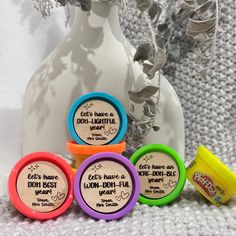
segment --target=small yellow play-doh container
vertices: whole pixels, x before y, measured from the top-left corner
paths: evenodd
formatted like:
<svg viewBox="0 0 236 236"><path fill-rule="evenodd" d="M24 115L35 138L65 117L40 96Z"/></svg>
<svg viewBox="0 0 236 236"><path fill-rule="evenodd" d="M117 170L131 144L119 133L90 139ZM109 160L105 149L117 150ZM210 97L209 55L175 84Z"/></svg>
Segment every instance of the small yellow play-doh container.
<svg viewBox="0 0 236 236"><path fill-rule="evenodd" d="M84 145L78 144L74 141L70 141L68 142L67 143L67 151L70 153L72 162L71 166L74 172L75 173L81 164L89 157L94 154L102 152L112 152L116 153L121 154L126 150L126 142L124 141L119 142L121 143L114 144L110 144L97 146L93 145Z"/></svg>
<svg viewBox="0 0 236 236"><path fill-rule="evenodd" d="M236 175L204 146L203 145L198 148L196 157L187 169L187 178L198 191L213 204L218 206L225 203L233 197L236 193Z"/></svg>

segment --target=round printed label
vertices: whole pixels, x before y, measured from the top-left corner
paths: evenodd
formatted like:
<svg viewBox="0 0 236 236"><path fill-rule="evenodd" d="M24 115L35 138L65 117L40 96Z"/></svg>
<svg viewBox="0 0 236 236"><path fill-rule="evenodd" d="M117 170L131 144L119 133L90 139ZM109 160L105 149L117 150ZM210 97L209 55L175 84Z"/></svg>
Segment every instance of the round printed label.
<svg viewBox="0 0 236 236"><path fill-rule="evenodd" d="M24 204L33 210L39 212L49 212L54 210L60 207L66 199L68 191L68 184L67 179L65 175L59 167L49 162L43 161L37 161L29 164L22 169L17 179L17 191L20 198Z"/></svg>
<svg viewBox="0 0 236 236"><path fill-rule="evenodd" d="M132 179L129 173L125 167L118 163L113 161L106 160L95 163L88 167L84 172L81 179L80 186L81 194L84 200L89 207L96 211L100 213L113 213L122 209L129 201L132 195L133 185Z"/></svg>
<svg viewBox="0 0 236 236"><path fill-rule="evenodd" d="M74 128L77 134L85 143L93 145L101 145L106 144L112 141L117 135L119 130L120 124L120 118L118 113L116 109L109 103L105 101L101 100L89 100L80 106L76 111L74 117Z"/></svg>
<svg viewBox="0 0 236 236"><path fill-rule="evenodd" d="M171 193L175 188L178 182L179 176L179 170L177 165L175 161L172 157L167 154L159 152L153 152L145 155L141 157L135 165L140 177L141 183L141 194L145 197L152 199L159 199L164 197Z"/></svg>

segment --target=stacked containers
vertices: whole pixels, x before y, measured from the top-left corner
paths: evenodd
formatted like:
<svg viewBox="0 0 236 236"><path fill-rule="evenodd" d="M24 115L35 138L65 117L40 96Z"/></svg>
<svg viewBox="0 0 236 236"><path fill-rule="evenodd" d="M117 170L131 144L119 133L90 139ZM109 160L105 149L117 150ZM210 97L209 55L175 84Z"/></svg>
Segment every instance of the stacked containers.
<svg viewBox="0 0 236 236"><path fill-rule="evenodd" d="M104 151L109 152L121 153L125 151L126 146L124 141L122 141L127 129L127 117L126 112L121 103L113 96L102 92L92 92L78 98L71 107L69 111L67 123L69 132L74 141L67 142L67 151L71 154L73 171L76 171L83 161L93 154L99 153Z"/></svg>
<svg viewBox="0 0 236 236"><path fill-rule="evenodd" d="M137 171L130 161L120 154L125 151L126 144L122 140L126 132L127 126L127 118L126 111L118 100L112 96L108 94L100 92L92 92L78 98L71 107L68 117L68 128L73 140L67 143L67 149L72 158L72 166L75 173L76 171L74 182L74 192L77 203L84 212L93 217L99 219L112 220L122 217L132 210L138 199L140 192L140 179Z"/></svg>

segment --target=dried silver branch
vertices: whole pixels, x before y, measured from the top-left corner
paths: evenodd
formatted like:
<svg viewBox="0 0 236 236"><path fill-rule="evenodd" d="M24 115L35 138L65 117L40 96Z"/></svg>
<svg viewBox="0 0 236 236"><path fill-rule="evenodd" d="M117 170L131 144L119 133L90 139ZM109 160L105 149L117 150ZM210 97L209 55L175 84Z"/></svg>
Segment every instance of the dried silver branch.
<svg viewBox="0 0 236 236"><path fill-rule="evenodd" d="M131 101L131 108L128 113L129 119L129 138L128 142L134 144L132 145L137 146L137 142L140 142L149 132L153 128L154 131L158 131L159 127L154 123L157 115L160 97L160 82L161 70L166 61L166 54L164 44L161 46L157 42L155 33L150 22L147 17L148 13L152 21L157 22L162 11L162 8L158 4L153 1L145 0L136 0L137 4L137 7L140 11L140 18L145 19L148 23L150 35L150 38L146 38L146 42L143 43L138 47L134 56L134 61L138 61L143 67L143 71L145 74L144 79L137 80L136 85L134 91L129 91L129 97ZM153 78L156 76L154 75L158 76L157 80Z"/></svg>
<svg viewBox="0 0 236 236"><path fill-rule="evenodd" d="M218 0L180 0L177 2L174 0L166 0L152 1L153 2L151 6L149 5L151 1L139 0L136 0L138 9L139 8L142 15L148 14L148 17L144 17L143 19L149 22L149 29L145 29L150 32L150 37L145 39L145 41L142 46L151 41L155 51L154 58L152 54L149 60L153 61L153 67L148 75L150 78L164 66L168 54L178 58L180 54L179 48L171 43L171 39L173 36L173 30L181 25L185 28L184 22L188 20L186 31L186 35L192 37L194 41L198 43L198 49L196 53L198 57L197 63L199 64L199 71L202 76L206 77L207 70L214 56L216 35L218 23ZM137 60L137 56L144 52L142 47L138 47L137 52L134 59ZM144 11L140 6L146 6ZM153 35L153 34L155 34L155 41ZM140 62L144 62L141 59Z"/></svg>
<svg viewBox="0 0 236 236"><path fill-rule="evenodd" d="M195 40L199 42L198 50L197 53L198 57L198 61L200 65L200 72L203 77L207 77L207 70L214 56L215 48L215 44L218 22L218 0L213 0L191 1L189 0L190 5L189 8L193 13L189 19L188 23L187 28L186 34L191 37Z"/></svg>
<svg viewBox="0 0 236 236"><path fill-rule="evenodd" d="M149 36L145 38L143 43L138 47L134 56L134 61L139 61L143 66L143 70L147 77L147 81L153 79L158 74L160 75L161 71L167 60L167 53L174 55L177 60L180 56L180 49L171 43L171 39L173 36L173 30L188 21L186 33L187 36L191 36L195 41L199 43L197 54L198 56L198 60L201 70L201 76L206 77L206 72L213 57L218 19L218 4L217 0L182 0L180 4L173 0L161 0L157 1L141 0L136 0L137 7L140 11L140 18L146 21L148 26ZM143 88L128 92L132 103L133 101L129 116L132 130L131 133L135 140L142 139L152 127L156 130L160 130L153 123L157 114L159 99L155 99L156 94L160 94L160 80L159 83L159 87L143 82ZM138 115L134 109L140 110L140 107L137 108L138 105L143 105L143 116ZM153 111L148 114L147 111ZM151 113L151 116L146 115Z"/></svg>
<svg viewBox="0 0 236 236"><path fill-rule="evenodd" d="M33 0L34 5L35 9L41 13L43 17L47 17L50 16L51 12L51 10L55 7L61 6L65 6L69 4L74 6L81 7L82 10L85 11L90 11L91 9L92 0Z"/></svg>
<svg viewBox="0 0 236 236"><path fill-rule="evenodd" d="M34 6L37 11L41 12L41 13L43 17L47 17L50 16L51 9L52 9L56 6L56 2L53 0L43 0L45 1L39 0L33 0Z"/></svg>
<svg viewBox="0 0 236 236"><path fill-rule="evenodd" d="M136 91L130 91L129 96L131 100L131 107L128 112L129 122L127 139L128 143L136 147L143 139L149 132L152 128L155 132L159 130L159 127L155 123L156 117L158 113L158 109L160 96L160 79L161 73L157 78L152 80L146 78L142 81L144 79L139 77L137 84L143 84L143 88ZM140 83L139 78L141 81Z"/></svg>
<svg viewBox="0 0 236 236"><path fill-rule="evenodd" d="M147 10L152 6L154 1L152 0L136 0L137 4L137 8L142 12L146 11Z"/></svg>
<svg viewBox="0 0 236 236"><path fill-rule="evenodd" d="M152 44L148 42L144 43L140 45L139 45L134 56L134 61L143 61L147 60L151 57L151 53L152 53L154 49Z"/></svg>

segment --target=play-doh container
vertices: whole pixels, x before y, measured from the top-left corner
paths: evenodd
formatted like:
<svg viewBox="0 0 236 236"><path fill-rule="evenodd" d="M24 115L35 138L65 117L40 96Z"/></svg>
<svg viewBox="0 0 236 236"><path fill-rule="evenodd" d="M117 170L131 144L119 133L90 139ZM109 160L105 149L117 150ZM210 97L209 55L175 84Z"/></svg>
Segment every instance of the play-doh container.
<svg viewBox="0 0 236 236"><path fill-rule="evenodd" d="M113 220L123 217L131 211L137 202L140 192L140 179L136 170L130 161L120 154L109 152L102 152L94 155L85 160L79 168L75 175L74 188L75 199L82 210L91 217L98 219Z"/></svg>
<svg viewBox="0 0 236 236"><path fill-rule="evenodd" d="M125 141L121 141L120 143L114 144L110 144L97 146L91 145L82 145L78 144L74 141L71 141L67 142L67 150L70 154L72 163L71 164L73 171L76 172L80 165L89 157L94 154L102 152L111 152L121 154L126 150L126 145Z"/></svg>
<svg viewBox="0 0 236 236"><path fill-rule="evenodd" d="M203 145L198 148L197 153L195 158L192 162L187 169L187 178L198 191L207 199L213 204L218 206L225 203L233 197L236 193L236 175L222 162L212 153Z"/></svg>
<svg viewBox="0 0 236 236"><path fill-rule="evenodd" d="M73 182L74 174L71 168L62 158L51 153L43 152L35 152L23 157L14 167L10 174L8 181L8 189L10 201L19 212L32 219L39 220L47 220L59 216L67 210L73 201Z"/></svg>
<svg viewBox="0 0 236 236"><path fill-rule="evenodd" d="M141 183L141 193L139 199L140 202L145 204L152 205L164 205L169 203L175 200L181 193L185 184L186 178L186 169L184 165L183 161L180 156L176 151L169 147L165 145L161 144L151 144L142 147L135 152L130 159L133 164L137 170L140 177Z"/></svg>
<svg viewBox="0 0 236 236"><path fill-rule="evenodd" d="M120 142L123 138L126 132L127 126L127 115L125 110L121 103L113 96L109 94L101 92L91 92L80 97L73 103L69 111L67 123L69 132L74 141L79 144L86 145L93 145L98 146L108 144L115 144Z"/></svg>

